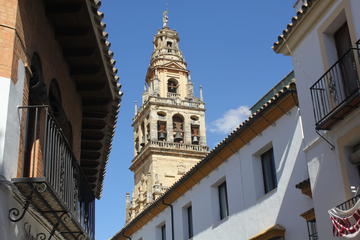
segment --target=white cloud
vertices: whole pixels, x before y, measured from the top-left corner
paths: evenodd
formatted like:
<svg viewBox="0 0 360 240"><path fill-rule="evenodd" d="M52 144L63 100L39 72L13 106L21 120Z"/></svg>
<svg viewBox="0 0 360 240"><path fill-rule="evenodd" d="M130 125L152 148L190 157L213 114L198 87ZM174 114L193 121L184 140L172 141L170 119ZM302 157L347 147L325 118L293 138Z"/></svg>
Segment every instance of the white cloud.
<svg viewBox="0 0 360 240"><path fill-rule="evenodd" d="M249 107L245 106L240 106L239 108L235 109L231 109L226 112L222 117L216 120L211 123L210 131L212 132L225 133L229 133L233 130L242 122L248 118L251 112L250 113Z"/></svg>

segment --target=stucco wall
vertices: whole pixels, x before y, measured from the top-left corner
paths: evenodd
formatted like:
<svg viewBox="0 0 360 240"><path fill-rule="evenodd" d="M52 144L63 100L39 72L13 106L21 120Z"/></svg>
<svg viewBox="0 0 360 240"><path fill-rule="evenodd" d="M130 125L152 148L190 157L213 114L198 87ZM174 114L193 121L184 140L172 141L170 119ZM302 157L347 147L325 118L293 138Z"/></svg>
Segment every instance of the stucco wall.
<svg viewBox="0 0 360 240"><path fill-rule="evenodd" d="M193 212L194 230L194 239L247 239L278 223L287 229L285 239L302 240L307 238L306 222L298 215L312 208L311 200L295 188L296 184L308 178L305 160L302 151L302 128L298 108L293 108L290 115L285 115L277 121L275 125L270 127L237 152L174 203L175 233L176 239L186 239L184 228L183 208L191 203ZM265 195L263 193L262 176L259 172L259 153L272 145L274 152L278 183L278 188ZM142 238L146 240L156 239L156 232L159 231L158 226L165 222L167 227L167 237L170 238L171 232L170 210L167 208L131 237L136 240ZM219 221L219 213L217 189L217 184L226 178L230 216L226 220Z"/></svg>
<svg viewBox="0 0 360 240"><path fill-rule="evenodd" d="M355 133L360 125L359 116L359 111L354 112L338 123L328 132L324 131L320 132L335 146L335 150L330 150L330 145L318 136L315 130L315 122L310 92L310 88L327 70L339 58L336 54L331 32L336 30L336 25L341 25L346 20L350 29L350 35L354 44L360 37L360 2L356 0L334 0L328 8L322 11L323 15L319 16L318 21L314 22L298 44L292 51L292 57L295 74L297 81L297 87L304 129L304 149L308 165L312 188L319 239L324 240L332 239L332 226L327 211L331 208L343 202L352 197L350 190L350 185L359 186L359 176L354 173L355 169L354 165L349 164L345 149L360 140L360 134L355 134L351 139L346 136L350 133Z"/></svg>

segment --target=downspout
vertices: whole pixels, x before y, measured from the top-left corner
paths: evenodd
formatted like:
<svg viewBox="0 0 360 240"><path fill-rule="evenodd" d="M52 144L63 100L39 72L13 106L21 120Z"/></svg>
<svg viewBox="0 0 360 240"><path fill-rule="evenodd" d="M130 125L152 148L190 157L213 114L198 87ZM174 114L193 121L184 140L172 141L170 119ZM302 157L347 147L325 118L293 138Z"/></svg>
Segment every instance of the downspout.
<svg viewBox="0 0 360 240"><path fill-rule="evenodd" d="M129 240L133 240L132 239L131 237L126 235L122 232L121 231L121 235Z"/></svg>
<svg viewBox="0 0 360 240"><path fill-rule="evenodd" d="M172 236L172 240L175 240L174 233L174 218L173 205L165 203L164 199L162 199L162 203L166 206L169 206L171 209L171 220Z"/></svg>

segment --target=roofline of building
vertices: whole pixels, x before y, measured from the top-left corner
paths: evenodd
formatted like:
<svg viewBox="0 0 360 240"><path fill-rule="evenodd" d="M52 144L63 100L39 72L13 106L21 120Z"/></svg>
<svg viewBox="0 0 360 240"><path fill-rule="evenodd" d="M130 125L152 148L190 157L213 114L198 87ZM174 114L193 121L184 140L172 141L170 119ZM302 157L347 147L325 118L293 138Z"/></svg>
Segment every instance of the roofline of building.
<svg viewBox="0 0 360 240"><path fill-rule="evenodd" d="M278 41L274 42L272 48L276 53L279 53L282 47L283 47L287 40L293 33L300 24L306 17L316 4L317 3L321 1L317 0L307 0L307 2L303 4L299 11L297 11L296 15L292 17L291 21L286 27L283 31L278 37Z"/></svg>
<svg viewBox="0 0 360 240"><path fill-rule="evenodd" d="M162 203L165 201L170 204L176 200L190 189L201 180L213 171L217 167L255 137L294 107L298 105L296 87L295 83L292 83L277 93L257 111L252 114L249 118L239 125L239 127L230 134L222 141L202 160L193 167L160 197L145 209L121 230L112 237L111 240L126 240L125 235L129 236L133 234L153 218L168 207ZM259 133L255 131L259 129Z"/></svg>

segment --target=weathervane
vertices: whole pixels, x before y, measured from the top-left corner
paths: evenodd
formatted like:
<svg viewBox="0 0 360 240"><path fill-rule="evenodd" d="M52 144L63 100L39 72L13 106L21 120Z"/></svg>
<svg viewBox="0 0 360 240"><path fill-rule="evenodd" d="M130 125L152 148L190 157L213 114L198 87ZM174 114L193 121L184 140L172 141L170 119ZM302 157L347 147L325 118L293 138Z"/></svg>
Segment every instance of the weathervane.
<svg viewBox="0 0 360 240"><path fill-rule="evenodd" d="M166 9L163 13L163 28L167 27L168 23L168 12Z"/></svg>

